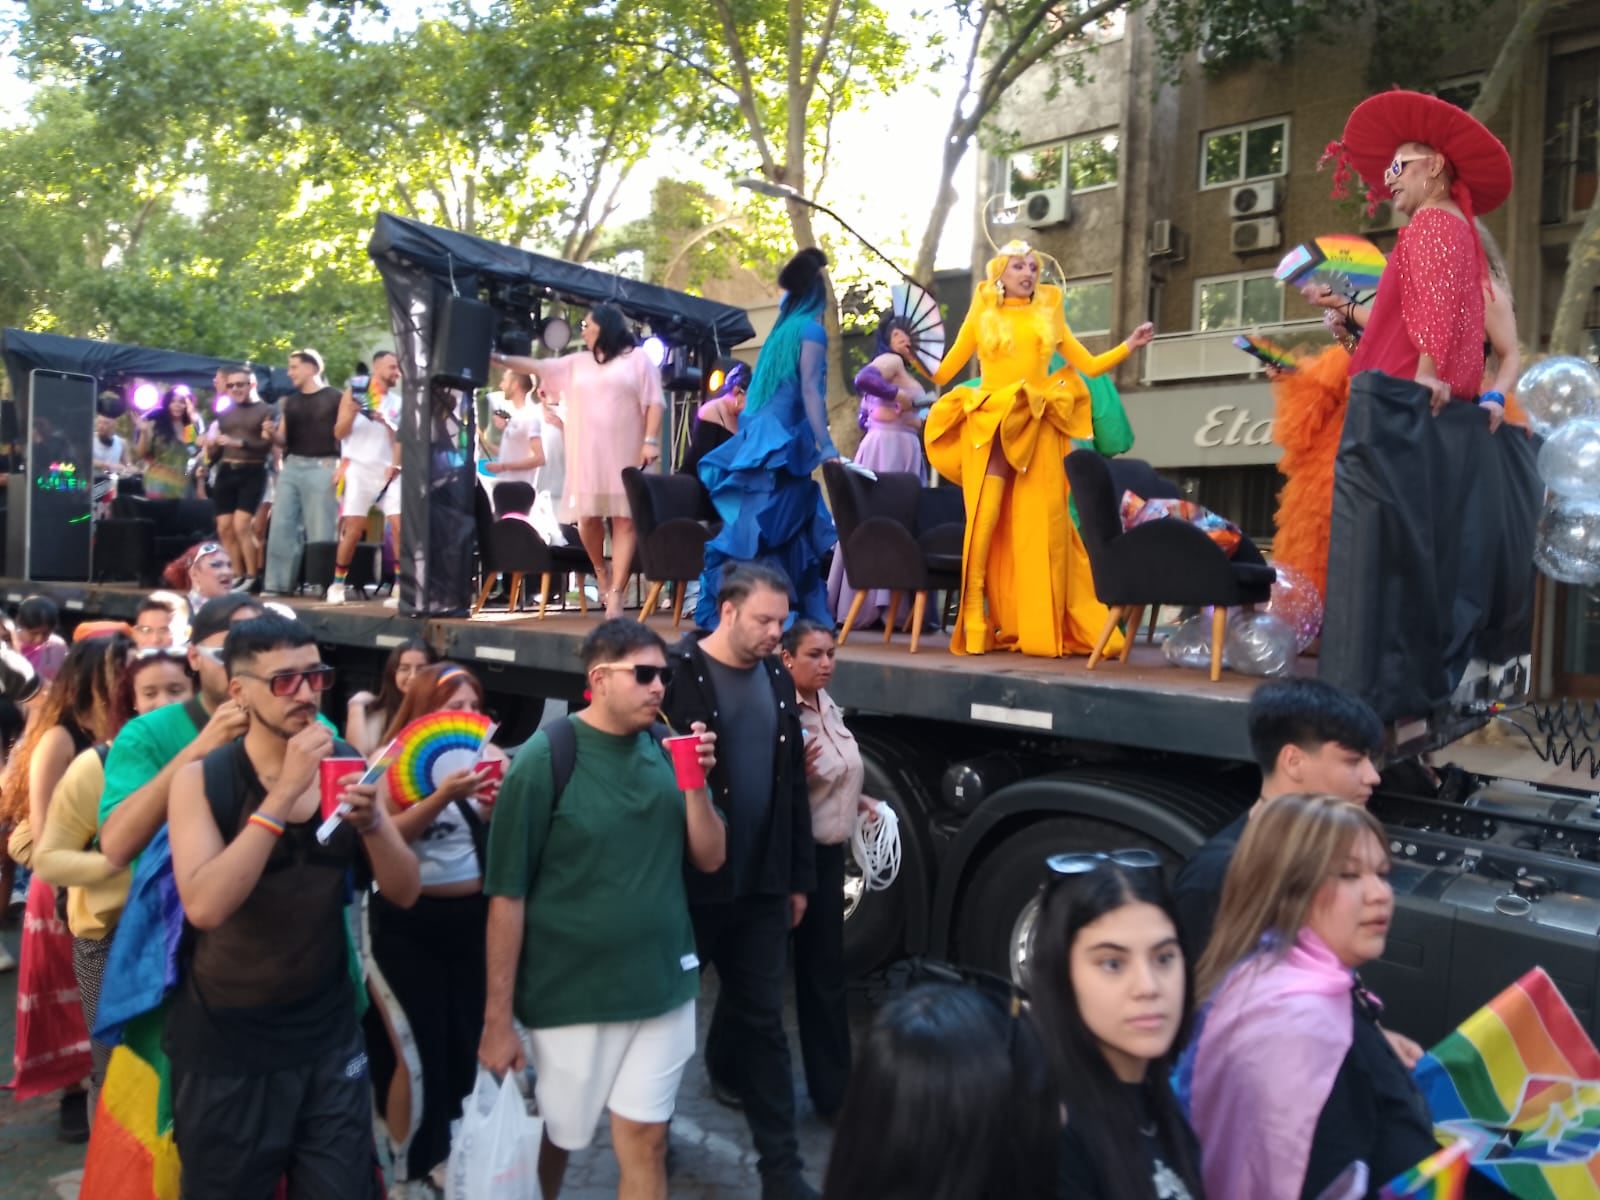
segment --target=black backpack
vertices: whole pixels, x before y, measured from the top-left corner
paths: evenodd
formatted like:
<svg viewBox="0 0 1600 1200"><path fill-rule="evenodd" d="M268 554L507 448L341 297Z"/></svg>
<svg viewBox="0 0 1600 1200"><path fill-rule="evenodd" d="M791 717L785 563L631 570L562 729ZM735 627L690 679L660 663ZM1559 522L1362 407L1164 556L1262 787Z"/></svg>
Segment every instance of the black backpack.
<svg viewBox="0 0 1600 1200"><path fill-rule="evenodd" d="M553 819L562 794L570 780L575 766L576 752L576 734L572 723L574 718L569 715L551 723L542 729L548 739L550 754L552 782L551 815ZM663 722L656 722L650 728L650 732L666 756L664 741L673 734Z"/></svg>

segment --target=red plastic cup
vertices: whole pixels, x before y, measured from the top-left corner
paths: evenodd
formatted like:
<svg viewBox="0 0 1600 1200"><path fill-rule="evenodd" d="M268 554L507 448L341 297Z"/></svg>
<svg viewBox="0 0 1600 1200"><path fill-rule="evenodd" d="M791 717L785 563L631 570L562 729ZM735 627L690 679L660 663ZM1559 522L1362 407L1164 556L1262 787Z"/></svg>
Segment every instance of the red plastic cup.
<svg viewBox="0 0 1600 1200"><path fill-rule="evenodd" d="M697 733L666 738L664 742L671 756L678 786L685 791L703 788L706 783L704 772L699 760L700 737Z"/></svg>
<svg viewBox="0 0 1600 1200"><path fill-rule="evenodd" d="M506 761L502 759L480 761L476 769L484 777L486 782L478 794L479 802L485 805L491 805L497 800L499 788L505 774Z"/></svg>
<svg viewBox="0 0 1600 1200"><path fill-rule="evenodd" d="M338 807L348 778L352 776L358 777L367 769L364 760L357 758L327 758L319 763L320 777L320 813L324 820L332 816Z"/></svg>

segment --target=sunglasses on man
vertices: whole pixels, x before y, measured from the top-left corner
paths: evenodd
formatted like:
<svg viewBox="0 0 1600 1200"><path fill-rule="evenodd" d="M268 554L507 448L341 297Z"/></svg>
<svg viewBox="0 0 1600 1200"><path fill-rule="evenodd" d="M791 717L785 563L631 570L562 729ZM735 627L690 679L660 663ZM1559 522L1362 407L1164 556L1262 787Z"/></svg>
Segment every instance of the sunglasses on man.
<svg viewBox="0 0 1600 1200"><path fill-rule="evenodd" d="M672 676L672 668L668 666L659 666L650 664L620 663L597 663L590 671L609 671L618 670L631 671L637 683L643 686L650 686L658 677L664 685L670 684Z"/></svg>
<svg viewBox="0 0 1600 1200"><path fill-rule="evenodd" d="M280 698L288 698L296 695L304 683L315 693L319 694L331 688L335 679L335 669L327 664L305 670L289 670L277 672L269 676L262 676L242 671L234 672L235 677L254 680L267 684L273 696Z"/></svg>

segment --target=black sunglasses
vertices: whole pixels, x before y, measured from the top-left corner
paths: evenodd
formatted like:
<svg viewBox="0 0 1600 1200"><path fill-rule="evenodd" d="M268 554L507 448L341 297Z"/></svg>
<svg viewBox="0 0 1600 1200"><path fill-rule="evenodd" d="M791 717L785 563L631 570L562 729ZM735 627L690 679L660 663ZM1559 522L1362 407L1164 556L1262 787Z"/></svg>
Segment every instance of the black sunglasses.
<svg viewBox="0 0 1600 1200"><path fill-rule="evenodd" d="M304 682L315 693L325 692L334 684L335 670L332 666L322 665L317 667L301 671L281 671L265 677L241 671L234 673L237 677L251 679L266 683L275 697L287 698L296 694Z"/></svg>
<svg viewBox="0 0 1600 1200"><path fill-rule="evenodd" d="M643 686L650 686L658 677L664 685L670 684L672 676L672 668L668 666L660 666L648 664L618 663L604 663L593 666L590 670L628 670L632 672L636 681Z"/></svg>
<svg viewBox="0 0 1600 1200"><path fill-rule="evenodd" d="M1055 854L1046 859L1046 864L1053 876L1064 877L1086 873L1093 870L1102 863L1108 862L1131 869L1143 869L1160 868L1161 859L1154 851L1139 848L1105 852L1083 852Z"/></svg>

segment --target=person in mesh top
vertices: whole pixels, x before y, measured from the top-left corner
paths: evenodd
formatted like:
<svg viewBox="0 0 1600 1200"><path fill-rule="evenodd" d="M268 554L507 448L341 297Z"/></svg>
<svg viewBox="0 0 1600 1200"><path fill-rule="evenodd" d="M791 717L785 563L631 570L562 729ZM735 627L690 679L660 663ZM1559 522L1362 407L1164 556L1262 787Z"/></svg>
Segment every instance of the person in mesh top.
<svg viewBox="0 0 1600 1200"><path fill-rule="evenodd" d="M347 814L325 846L318 838L321 760L359 756L317 721L320 694L333 682L310 631L294 620L267 614L232 627L222 648L231 697L247 716L247 732L180 770L173 784L169 820L174 875L189 927L193 950L167 1017L164 1045L171 1062L174 1135L183 1164L185 1200L267 1200L284 1178L288 1197L376 1197L369 1082L345 930L345 905L370 877L390 902L409 907L421 891L418 862L368 786L358 784L359 760L342 782Z"/></svg>

